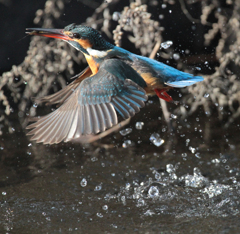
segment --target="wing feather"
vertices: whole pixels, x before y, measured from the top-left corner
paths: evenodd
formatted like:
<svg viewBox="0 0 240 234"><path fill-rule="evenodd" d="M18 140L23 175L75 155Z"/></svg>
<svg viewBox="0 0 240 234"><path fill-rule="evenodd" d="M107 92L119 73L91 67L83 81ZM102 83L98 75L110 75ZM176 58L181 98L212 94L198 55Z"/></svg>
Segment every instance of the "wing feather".
<svg viewBox="0 0 240 234"><path fill-rule="evenodd" d="M128 65L121 61L116 59L108 59L100 67L98 73L81 81L81 83L74 83L75 81L63 90L55 94L42 99L51 103L59 103L63 102L61 106L52 113L40 118L34 123L28 126L27 129L32 129L27 135L33 135L31 139L46 144L51 144L58 143L62 141L69 141L73 139L81 137L83 135L96 134L110 128L118 123L118 120L116 111L124 118L130 118L144 106L147 96L143 88L134 82L139 79L139 75ZM113 67L119 65L120 69L115 75ZM135 79L131 80L126 76L127 74ZM126 67L126 71L120 71Z"/></svg>

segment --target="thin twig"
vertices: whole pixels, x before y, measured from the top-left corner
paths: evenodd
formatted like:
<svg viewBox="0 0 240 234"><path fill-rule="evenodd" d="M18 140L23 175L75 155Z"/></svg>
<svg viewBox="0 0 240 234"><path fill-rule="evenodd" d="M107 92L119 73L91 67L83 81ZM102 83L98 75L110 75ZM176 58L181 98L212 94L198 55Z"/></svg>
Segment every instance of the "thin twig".
<svg viewBox="0 0 240 234"><path fill-rule="evenodd" d="M158 40L151 53L149 57L149 58L154 59L161 45L161 41L159 40Z"/></svg>
<svg viewBox="0 0 240 234"><path fill-rule="evenodd" d="M162 110L165 120L166 121L168 126L168 130L170 131L172 130L172 126L170 116L170 114L168 110L166 101L162 100L164 99L159 98L160 104L162 108ZM158 40L151 53L149 57L149 58L154 59L155 56L159 49L161 45L161 41L159 40Z"/></svg>
<svg viewBox="0 0 240 234"><path fill-rule="evenodd" d="M172 129L172 123L170 117L170 112L168 110L166 101L162 100L164 99L159 98L160 104L162 108L162 110L165 120L167 122L168 128L169 133Z"/></svg>

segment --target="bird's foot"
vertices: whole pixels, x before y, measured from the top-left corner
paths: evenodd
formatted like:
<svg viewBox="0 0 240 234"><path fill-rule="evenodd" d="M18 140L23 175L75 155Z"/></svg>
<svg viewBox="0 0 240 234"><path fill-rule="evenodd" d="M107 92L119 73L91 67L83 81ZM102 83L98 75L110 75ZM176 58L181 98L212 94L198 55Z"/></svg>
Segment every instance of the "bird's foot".
<svg viewBox="0 0 240 234"><path fill-rule="evenodd" d="M173 102L174 104L174 102L171 96L163 89L154 89L154 90L158 97L168 102Z"/></svg>

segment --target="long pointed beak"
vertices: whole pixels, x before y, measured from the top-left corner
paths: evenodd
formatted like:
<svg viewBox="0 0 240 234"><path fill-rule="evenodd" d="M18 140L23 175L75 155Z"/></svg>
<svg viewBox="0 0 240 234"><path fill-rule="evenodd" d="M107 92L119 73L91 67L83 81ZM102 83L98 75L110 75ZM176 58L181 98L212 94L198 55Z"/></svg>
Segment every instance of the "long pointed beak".
<svg viewBox="0 0 240 234"><path fill-rule="evenodd" d="M27 32L26 33L30 35L35 35L47 37L60 39L65 40L70 40L72 39L68 37L68 36L63 33L63 29L51 29L35 28L26 28Z"/></svg>

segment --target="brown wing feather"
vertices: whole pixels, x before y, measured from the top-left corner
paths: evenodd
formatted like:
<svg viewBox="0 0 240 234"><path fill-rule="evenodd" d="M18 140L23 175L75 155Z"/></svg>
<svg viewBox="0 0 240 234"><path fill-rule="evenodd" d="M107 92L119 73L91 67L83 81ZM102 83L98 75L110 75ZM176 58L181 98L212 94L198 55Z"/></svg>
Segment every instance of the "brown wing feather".
<svg viewBox="0 0 240 234"><path fill-rule="evenodd" d="M50 95L37 99L35 99L39 102L46 102L46 105L50 105L60 103L60 104L67 100L70 95L71 95L81 82L83 80L88 77L92 75L92 72L89 66L80 73L78 78L76 79L71 83L67 86L65 87L61 90L54 94Z"/></svg>

